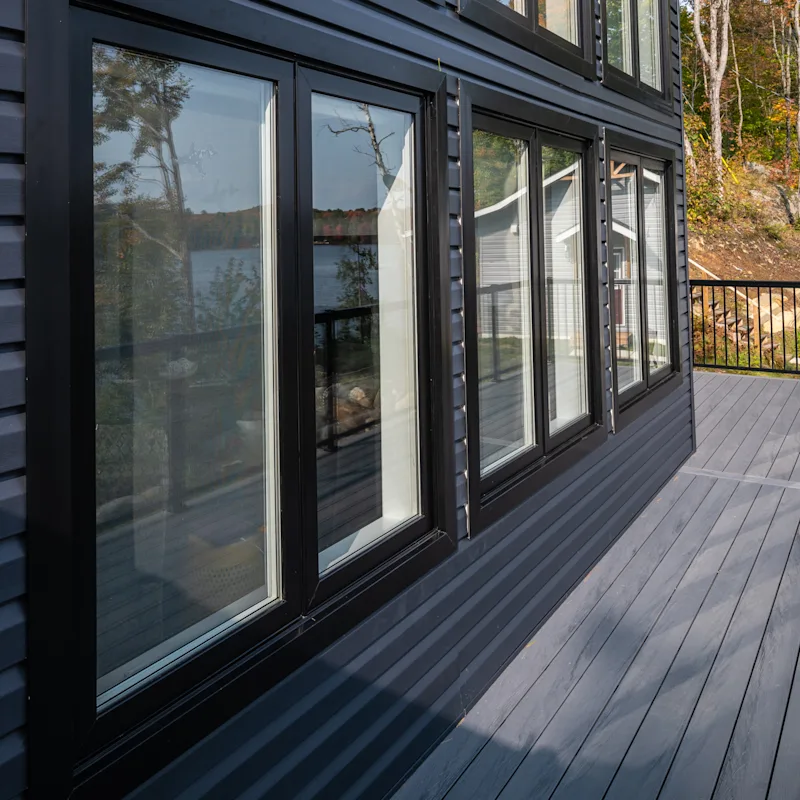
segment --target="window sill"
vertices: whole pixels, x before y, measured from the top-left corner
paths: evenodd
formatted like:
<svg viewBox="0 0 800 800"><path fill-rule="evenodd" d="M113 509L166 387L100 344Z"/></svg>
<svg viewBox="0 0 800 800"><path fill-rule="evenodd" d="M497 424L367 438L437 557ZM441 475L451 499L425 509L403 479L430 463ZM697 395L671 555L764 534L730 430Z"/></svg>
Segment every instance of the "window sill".
<svg viewBox="0 0 800 800"><path fill-rule="evenodd" d="M657 384L626 402L622 403L615 422L615 432L618 433L678 389L683 383L683 375L679 372L672 372Z"/></svg>
<svg viewBox="0 0 800 800"><path fill-rule="evenodd" d="M659 93L654 89L637 84L634 78L611 66L604 62L604 75L602 81L603 85L609 89L646 105L655 110L671 114L673 110L672 105L672 94L669 88L664 92Z"/></svg>
<svg viewBox="0 0 800 800"><path fill-rule="evenodd" d="M607 439L607 429L599 423L594 423L558 448L529 465L500 485L481 495L480 507L470 515L470 537L474 536L510 512L558 476L578 463Z"/></svg>

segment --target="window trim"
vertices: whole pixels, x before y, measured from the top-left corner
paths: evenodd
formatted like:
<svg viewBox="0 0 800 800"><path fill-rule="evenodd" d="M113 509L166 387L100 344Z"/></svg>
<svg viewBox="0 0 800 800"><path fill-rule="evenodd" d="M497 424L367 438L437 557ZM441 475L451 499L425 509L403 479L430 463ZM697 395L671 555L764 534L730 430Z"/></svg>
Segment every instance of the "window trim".
<svg viewBox="0 0 800 800"><path fill-rule="evenodd" d="M298 236L299 264L313 264L313 218L306 210L312 208L311 107L313 93L320 93L357 102L367 102L414 115L415 205L414 212L415 238L417 356L429 353L429 321L426 317L429 276L422 268L428 261L425 252L425 182L422 166L424 162L424 101L422 97L369 85L362 82L298 65L295 96L298 118L302 119L297 132L298 150L308 152L309 158L297 160L299 225ZM368 569L373 569L421 537L433 527L431 510L433 476L427 467L432 449L430 410L430 358L418 357L417 367L420 486L420 516L368 546L327 573L320 575L318 565L317 516L310 513L303 519L303 537L305 542L306 590L309 608L314 608L350 585ZM298 358L298 368L307 367L301 376L301 389L299 393L301 450L306 456L301 483L308 498L317 498L317 469L313 454L316 450L316 437L313 363L304 366ZM314 278L312 269L300 269L299 283L301 318L299 322L300 353L311 353L314 348Z"/></svg>
<svg viewBox="0 0 800 800"><path fill-rule="evenodd" d="M591 123L553 111L549 108L462 80L460 85L464 294L467 419L468 459L469 533L471 537L498 520L558 475L578 463L606 439L602 366L601 290L600 281L598 175L599 129ZM532 271L535 309L541 315L538 297L544 273L541 229L543 221L538 212L540 187L539 138L568 144L583 151L585 236L584 240L588 391L589 412L583 426L579 421L554 437L548 437L484 477L480 476L478 384L470 377L477 374L477 301L472 136L476 122L490 120L511 135L526 134L531 142L529 173L532 177L530 215L536 215L531 228ZM543 325L533 326L536 423L537 431L545 429L543 383L546 366L542 337Z"/></svg>
<svg viewBox="0 0 800 800"><path fill-rule="evenodd" d="M607 30L607 0L601 0L601 15L603 36L602 43L602 83L612 90L644 103L654 109L672 114L673 99L671 33L671 9L669 0L653 0L659 4L660 46L662 90L656 90L640 78L638 23L638 4L640 0L632 0L631 31L631 48L633 67L633 75L629 74L611 64L608 59Z"/></svg>
<svg viewBox="0 0 800 800"><path fill-rule="evenodd" d="M615 302L613 269L608 269L609 302L610 314L613 405L616 431L620 430L673 391L683 380L680 362L679 317L677 260L677 231L675 171L676 153L672 148L655 144L615 131L606 131L606 178L609 226L612 218L611 177L611 165L613 157L619 155L635 158L638 163L647 163L664 172L666 196L665 201L666 215L665 228L669 310L668 321L670 337L670 363L651 375L647 367L647 359L643 359L643 380L621 394L618 390L616 345L615 340ZM646 245L643 232L643 197L641 191L642 175L640 169L637 184L637 217L642 233L639 244L640 275L646 267L644 252ZM640 298L640 307L646 305L646 292ZM642 336L641 354L646 349L646 339ZM647 319L645 314L641 319L644 328Z"/></svg>
<svg viewBox="0 0 800 800"><path fill-rule="evenodd" d="M424 304L417 309L429 334L418 346L433 386L427 397L431 436L430 475L436 482L429 509L438 524L410 541L404 539L372 561L364 561L351 581L313 598L313 618L302 615L312 598L296 592L280 606L232 630L107 710L97 713L95 681L95 626L94 489L86 493L86 476L91 481L94 451L78 443L93 440L93 318L75 313L93 293L93 270L75 268L76 263L92 263L92 238L68 235L92 226L91 47L94 40L278 82L276 135L285 163L294 163L294 73L306 59L313 58L303 25L292 22L289 42L283 29L271 44L300 54L295 62L276 59L267 47L245 50L221 34L186 33L166 27L70 7L68 25L54 25L51 0L31 0L29 32L33 59L55 49L71 67L56 83L66 89L62 105L52 102L53 83L49 57L29 75L29 167L27 259L33 276L28 285L29 350L28 494L31 691L31 790L50 796L108 796L128 792L299 667L455 550L456 519L450 297L447 171L447 96L443 74L390 55L377 60L363 45L352 44L340 59L370 63L370 77L350 73L360 85L422 98L415 147L427 157L416 165L429 197L419 196L419 275L428 276ZM297 225L293 170L278 170L280 266L281 428L296 426L298 404L284 402L298 390L297 363L284 355L298 352L294 335L298 295L291 281ZM290 435L281 437L282 546L295 553L302 502L286 490L301 483L296 459L284 455L297 441ZM286 593L299 584L291 566L302 561L282 562ZM63 136L61 112L69 119L69 138ZM51 443L56 435L61 445L54 455Z"/></svg>
<svg viewBox="0 0 800 800"><path fill-rule="evenodd" d="M459 15L514 43L587 78L594 80L597 76L594 54L593 10L587 0L577 0L579 42L578 46L538 24L538 0L526 0L526 14L520 14L503 5L497 0L459 0Z"/></svg>

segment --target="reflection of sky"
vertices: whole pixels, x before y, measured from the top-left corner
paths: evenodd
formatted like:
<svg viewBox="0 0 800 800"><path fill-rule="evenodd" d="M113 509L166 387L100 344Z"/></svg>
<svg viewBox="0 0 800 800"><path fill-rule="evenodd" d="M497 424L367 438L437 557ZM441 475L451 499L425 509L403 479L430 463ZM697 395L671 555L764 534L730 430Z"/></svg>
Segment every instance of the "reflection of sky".
<svg viewBox="0 0 800 800"><path fill-rule="evenodd" d="M349 209L382 207L388 192L379 175L370 138L366 131L347 131L337 136L330 131L366 125L365 115L356 103L315 93L312 105L313 167L313 204L316 209ZM402 163L405 134L411 119L410 115L372 105L369 109L375 128L377 139L382 141L380 149L385 165L396 176Z"/></svg>
<svg viewBox="0 0 800 800"><path fill-rule="evenodd" d="M179 73L190 83L190 91L181 113L172 126L180 163L186 204L194 212L229 212L251 208L260 204L260 127L265 82L260 80L183 63ZM328 130L328 124L337 129L350 125L364 125L364 115L355 103L315 94L312 125L314 168L313 191L315 208L324 209L374 208L385 200L385 188L379 181L369 137L365 132L346 132L337 137ZM379 139L392 133L380 146L386 163L395 175L401 163L405 129L410 121L409 115L372 106L371 111ZM113 164L130 159L134 139L130 132L112 132L106 142L95 147L95 160ZM140 179L138 192L156 197L162 193L154 158L146 155L138 161Z"/></svg>
<svg viewBox="0 0 800 800"><path fill-rule="evenodd" d="M227 212L251 208L260 204L260 173L258 167L260 140L260 121L262 110L264 81L185 64L178 72L190 83L190 90L180 115L173 123L173 133L180 164L186 204L192 211ZM112 132L107 142L95 147L95 160L116 163L130 159L135 134L124 132ZM138 162L140 180L137 188L140 193L155 196L162 194L155 159L145 154Z"/></svg>

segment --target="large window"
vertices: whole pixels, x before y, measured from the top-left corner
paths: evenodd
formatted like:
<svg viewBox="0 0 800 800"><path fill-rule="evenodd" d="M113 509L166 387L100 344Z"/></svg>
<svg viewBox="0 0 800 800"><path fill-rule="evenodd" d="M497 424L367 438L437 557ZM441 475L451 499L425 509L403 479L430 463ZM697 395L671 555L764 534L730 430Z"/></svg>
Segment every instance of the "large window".
<svg viewBox="0 0 800 800"><path fill-rule="evenodd" d="M643 99L652 98L663 101L667 94L664 82L665 42L661 32L666 25L665 0L605 0L605 70L604 81L616 89L630 93Z"/></svg>
<svg viewBox="0 0 800 800"><path fill-rule="evenodd" d="M629 154L614 152L611 157L609 172L611 213L610 248L616 390L622 405L662 380L671 373L673 364L672 297L668 235L667 167L664 163Z"/></svg>
<svg viewBox="0 0 800 800"><path fill-rule="evenodd" d="M416 133L413 114L315 92L312 97L314 245L313 249L316 371L317 479L317 512L320 573L324 573L400 526L414 520L421 513L416 288L416 253L414 144Z"/></svg>
<svg viewBox="0 0 800 800"><path fill-rule="evenodd" d="M589 264L593 263L589 182L592 173L591 144L587 141L505 121L477 113L472 116L471 184L466 193L474 205L474 214L464 227L468 242L467 280L468 414L470 421L470 464L477 474L471 489L470 519L487 518L487 510L498 492L536 471L546 472L573 443L583 438L595 426L594 359L596 354Z"/></svg>
<svg viewBox="0 0 800 800"><path fill-rule="evenodd" d="M590 24L593 14L584 0L461 0L459 10L466 17L552 60L590 77L594 76L594 54L590 46L594 36Z"/></svg>
<svg viewBox="0 0 800 800"><path fill-rule="evenodd" d="M330 632L311 633L318 625L339 631L361 619L452 549L454 541L437 526L445 503L454 508L454 466L432 442L452 435L451 368L433 369L449 340L431 303L443 303L429 255L437 252L436 187L424 192L426 167L434 173L444 119L436 107L447 100L441 75L431 70L406 93L141 26L105 19L97 37L76 38L84 70L75 77L75 159L71 159L74 223L72 258L76 298L75 390L83 399L71 420L88 444L74 458L86 504L79 539L91 590L84 591L91 620L80 625L90 636L91 709L80 718L103 720L97 744L104 746L198 687L262 648L266 683L252 684L253 697L298 662L281 637L315 639L301 647L310 654L330 640Z"/></svg>
<svg viewBox="0 0 800 800"><path fill-rule="evenodd" d="M202 642L276 600L281 595L278 541L278 453L275 285L274 83L103 45L95 45L93 53L94 99L94 156L95 434L97 549L97 658L99 703L107 700Z"/></svg>

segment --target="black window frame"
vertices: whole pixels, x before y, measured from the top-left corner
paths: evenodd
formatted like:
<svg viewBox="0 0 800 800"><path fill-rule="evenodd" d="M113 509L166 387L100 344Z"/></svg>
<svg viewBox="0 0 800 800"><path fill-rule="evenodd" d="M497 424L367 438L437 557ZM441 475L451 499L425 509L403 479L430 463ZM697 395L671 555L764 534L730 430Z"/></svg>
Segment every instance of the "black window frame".
<svg viewBox="0 0 800 800"><path fill-rule="evenodd" d="M538 23L538 0L526 0L526 11L524 15L512 10L497 0L459 0L459 15L507 39L514 43L589 79L596 79L594 40L594 7L588 0L576 0L579 19L580 42L576 45L550 31Z"/></svg>
<svg viewBox="0 0 800 800"><path fill-rule="evenodd" d="M462 211L464 266L464 301L467 421L469 493L469 536L476 535L591 452L607 438L604 405L600 280L598 174L599 130L596 125L519 98L462 81L460 95L462 138ZM477 297L472 131L487 128L500 134L529 140L529 158L532 294L534 328L535 424L537 444L481 478L480 471L478 366L477 341L478 304ZM551 438L546 424L545 377L547 369L544 300L544 244L542 235L540 142L583 153L584 187L583 205L584 239L584 260L588 411L584 421L579 420Z"/></svg>
<svg viewBox="0 0 800 800"><path fill-rule="evenodd" d="M389 54L377 60L368 48L351 44L340 58L319 64L303 25L295 22L276 32L273 46L246 48L223 32L175 30L150 17L129 19L71 7L68 24L53 28L47 0L30 10L34 49L55 49L69 59L69 74L63 76L64 102L49 103L54 78L44 65L29 76L30 114L44 126L31 129L27 151L33 180L29 189L28 262L36 276L28 284L29 350L28 486L30 627L31 790L46 796L118 796L127 793L322 650L456 549L456 520L447 176L447 97L444 74ZM279 149L277 193L281 496L281 542L285 600L260 613L98 711L96 692L96 645L94 457L94 381L93 268L93 221L91 52L94 41L275 82L277 101L276 141ZM308 524L309 508L316 520L316 483L305 485L316 447L313 396L302 396L313 383L313 285L310 266L298 283L305 234L311 233L310 160L295 157L305 140L297 134L310 116L310 88L315 85L339 88L364 100L403 101L415 116L415 156L421 465L427 466L426 520L385 538L319 580L315 525ZM54 213L65 218L49 234ZM282 59L279 47L298 55ZM54 503L53 486L61 488Z"/></svg>
<svg viewBox="0 0 800 800"><path fill-rule="evenodd" d="M648 368L647 349L647 336L641 336L640 353L644 376L639 383L622 393L618 392L614 269L610 262L608 271L614 427L617 432L632 422L676 389L683 381L680 363L679 316L677 263L677 240L675 175L676 153L673 149L613 131L606 131L606 177L609 232L613 219L611 180L612 162L618 157L628 158L640 166L637 172L637 223L640 231L638 252L641 290L639 301L641 325L643 330L647 331L646 284L641 282L646 270L646 241L644 235L643 174L641 166L649 166L664 173L666 214L665 227L669 311L668 326L670 337L670 362L651 375Z"/></svg>
<svg viewBox="0 0 800 800"><path fill-rule="evenodd" d="M671 61L671 18L670 0L654 0L659 6L661 78L662 89L658 90L643 81L640 76L638 25L638 0L629 0L632 5L631 34L631 53L634 74L630 75L610 63L608 57L607 30L607 0L602 0L601 5L602 27L603 34L602 43L602 81L605 86L660 111L672 112L673 95Z"/></svg>

